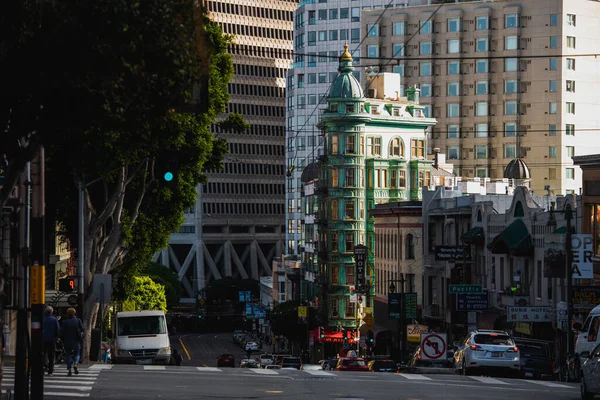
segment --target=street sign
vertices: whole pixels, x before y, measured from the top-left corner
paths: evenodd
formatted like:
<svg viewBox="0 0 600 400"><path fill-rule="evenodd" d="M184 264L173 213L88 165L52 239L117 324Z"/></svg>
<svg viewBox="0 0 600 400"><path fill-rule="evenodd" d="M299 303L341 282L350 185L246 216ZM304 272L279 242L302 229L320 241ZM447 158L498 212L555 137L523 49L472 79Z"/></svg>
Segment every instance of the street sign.
<svg viewBox="0 0 600 400"><path fill-rule="evenodd" d="M417 293L403 293L404 314L404 318L409 319L413 319L417 318Z"/></svg>
<svg viewBox="0 0 600 400"><path fill-rule="evenodd" d="M388 319L398 319L402 318L402 293L389 293L388 296Z"/></svg>
<svg viewBox="0 0 600 400"><path fill-rule="evenodd" d="M365 286L365 273L367 258L367 247L360 244L354 247L354 255L356 266L356 283L358 292L364 292Z"/></svg>
<svg viewBox="0 0 600 400"><path fill-rule="evenodd" d="M34 265L30 267L30 301L32 305L41 305L45 304L45 266L41 265Z"/></svg>
<svg viewBox="0 0 600 400"><path fill-rule="evenodd" d="M72 294L73 295L69 295L67 299L67 303L72 306L76 306L78 303L78 295Z"/></svg>
<svg viewBox="0 0 600 400"><path fill-rule="evenodd" d="M423 359L432 360L436 360L446 356L447 341L446 334L427 333L425 334L421 334L421 351Z"/></svg>
<svg viewBox="0 0 600 400"><path fill-rule="evenodd" d="M239 291L239 302L250 302L251 300L251 291Z"/></svg>
<svg viewBox="0 0 600 400"><path fill-rule="evenodd" d="M552 307L507 307L507 322L552 322Z"/></svg>
<svg viewBox="0 0 600 400"><path fill-rule="evenodd" d="M298 319L298 323L306 323L307 321L308 312L308 308L305 306L298 306L297 315Z"/></svg>
<svg viewBox="0 0 600 400"><path fill-rule="evenodd" d="M448 261L452 262L466 260L471 260L470 246L435 246L435 261Z"/></svg>
<svg viewBox="0 0 600 400"><path fill-rule="evenodd" d="M365 323L368 330L372 330L375 320L373 316L371 314L367 314L363 319L364 323Z"/></svg>
<svg viewBox="0 0 600 400"><path fill-rule="evenodd" d="M453 285L449 285L449 294L470 293L482 293L483 291L482 285L476 284L451 284Z"/></svg>
<svg viewBox="0 0 600 400"><path fill-rule="evenodd" d="M486 290L485 292L481 293L460 293L456 295L456 311L473 310L488 310L488 294Z"/></svg>
<svg viewBox="0 0 600 400"><path fill-rule="evenodd" d="M91 295L94 301L103 304L108 304L111 302L112 284L112 275L108 274L95 274L92 283L92 293Z"/></svg>

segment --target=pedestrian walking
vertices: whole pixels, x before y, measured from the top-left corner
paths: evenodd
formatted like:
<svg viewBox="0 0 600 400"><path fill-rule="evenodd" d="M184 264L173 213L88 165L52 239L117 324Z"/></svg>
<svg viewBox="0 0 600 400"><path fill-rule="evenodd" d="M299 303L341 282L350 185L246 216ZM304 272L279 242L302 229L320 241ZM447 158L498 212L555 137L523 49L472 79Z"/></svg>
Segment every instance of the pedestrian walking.
<svg viewBox="0 0 600 400"><path fill-rule="evenodd" d="M176 365L176 366L180 366L182 362L183 358L184 357L180 354L179 353L177 349L173 349L173 351L172 356Z"/></svg>
<svg viewBox="0 0 600 400"><path fill-rule="evenodd" d="M43 329L44 347L44 358L47 366L48 376L53 374L56 356L56 343L60 336L60 328L58 320L53 315L53 308L49 306L45 308L44 315Z"/></svg>
<svg viewBox="0 0 600 400"><path fill-rule="evenodd" d="M64 320L62 328L62 332L63 342L66 354L66 361L68 372L68 376L72 375L71 369L73 368L75 374L79 374L78 367L80 359L81 344L84 331L82 322L76 315L76 310L70 307L67 311L67 319Z"/></svg>

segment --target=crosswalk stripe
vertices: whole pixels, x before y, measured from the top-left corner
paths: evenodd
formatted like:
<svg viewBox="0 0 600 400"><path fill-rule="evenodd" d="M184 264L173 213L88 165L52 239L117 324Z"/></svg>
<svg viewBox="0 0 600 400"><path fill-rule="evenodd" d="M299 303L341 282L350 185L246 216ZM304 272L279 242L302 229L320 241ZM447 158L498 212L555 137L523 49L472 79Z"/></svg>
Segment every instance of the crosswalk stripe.
<svg viewBox="0 0 600 400"><path fill-rule="evenodd" d="M407 379L412 380L432 380L432 379L423 375L419 374L407 374L401 373L397 375L399 375Z"/></svg>
<svg viewBox="0 0 600 400"><path fill-rule="evenodd" d="M551 382L546 381L526 380L524 381L535 384L552 388L567 388L571 389L573 387L565 385Z"/></svg>
<svg viewBox="0 0 600 400"><path fill-rule="evenodd" d="M113 368L115 366L112 364L94 364L87 368L90 370L109 370Z"/></svg>
<svg viewBox="0 0 600 400"><path fill-rule="evenodd" d="M93 385L97 382L91 381L84 381L62 380L56 380L46 381L45 379L44 384L46 386L49 384L59 384L57 383L64 384L60 387L65 387L64 385L77 385L82 384L89 385ZM12 382L2 382L1 386L6 387L11 387L15 384ZM67 386L70 388L74 388L79 386Z"/></svg>
<svg viewBox="0 0 600 400"><path fill-rule="evenodd" d="M144 370L166 370L166 366L162 365L144 365Z"/></svg>
<svg viewBox="0 0 600 400"><path fill-rule="evenodd" d="M508 385L508 383L499 380L494 378L489 377L477 376L470 376L471 379L478 381L485 384L495 384Z"/></svg>
<svg viewBox="0 0 600 400"><path fill-rule="evenodd" d="M199 371L206 372L222 372L222 370L218 368L214 367L197 367L198 372Z"/></svg>
<svg viewBox="0 0 600 400"><path fill-rule="evenodd" d="M305 372L311 375L316 376L335 376L335 374L326 371L312 370L303 370L303 372Z"/></svg>
<svg viewBox="0 0 600 400"><path fill-rule="evenodd" d="M68 387L69 390L86 391L90 391L92 390L92 386L77 386L75 387ZM66 389L65 386L61 385L49 385L45 383L43 388L54 389ZM54 382L57 383L59 382Z"/></svg>
<svg viewBox="0 0 600 400"><path fill-rule="evenodd" d="M78 397L82 398L86 397L90 397L90 393L78 393L58 392L44 392L44 396L57 396L61 398L70 397Z"/></svg>
<svg viewBox="0 0 600 400"><path fill-rule="evenodd" d="M251 368L248 370L252 371L257 374L270 375L279 375L279 373L274 370L269 369L255 368Z"/></svg>

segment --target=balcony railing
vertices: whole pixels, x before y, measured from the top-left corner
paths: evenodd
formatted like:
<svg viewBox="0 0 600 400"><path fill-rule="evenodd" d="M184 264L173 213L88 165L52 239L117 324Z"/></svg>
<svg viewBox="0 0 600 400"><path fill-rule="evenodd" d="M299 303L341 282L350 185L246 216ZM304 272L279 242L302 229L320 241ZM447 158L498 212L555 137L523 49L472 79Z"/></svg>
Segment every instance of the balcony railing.
<svg viewBox="0 0 600 400"><path fill-rule="evenodd" d="M444 318L444 314L443 309L439 306L441 305L434 304L432 305L427 305L423 306L423 316L430 318L440 319Z"/></svg>

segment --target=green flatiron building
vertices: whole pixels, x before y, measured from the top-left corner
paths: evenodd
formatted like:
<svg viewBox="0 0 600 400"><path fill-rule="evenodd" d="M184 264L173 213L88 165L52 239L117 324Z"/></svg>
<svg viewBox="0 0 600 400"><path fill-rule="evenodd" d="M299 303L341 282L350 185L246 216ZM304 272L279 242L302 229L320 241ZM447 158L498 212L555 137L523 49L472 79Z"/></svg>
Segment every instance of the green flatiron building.
<svg viewBox="0 0 600 400"><path fill-rule="evenodd" d="M339 59L339 74L332 84L326 98L328 106L320 116L319 126L326 139L326 156L319 158L320 181L318 217L319 259L322 288L320 303L325 307L329 329L337 327L356 328L361 326L360 315L362 307L373 307L375 249L374 222L368 213L376 204L421 199L421 187L429 185L432 161L427 160L427 131L437 120L424 117L423 108L419 103L419 91L416 87L407 88L407 98L400 98L400 76L393 73L378 74L369 79L365 92L353 74L352 57L346 49ZM368 247L367 287L362 295L350 297L357 281L353 249L360 243Z"/></svg>

